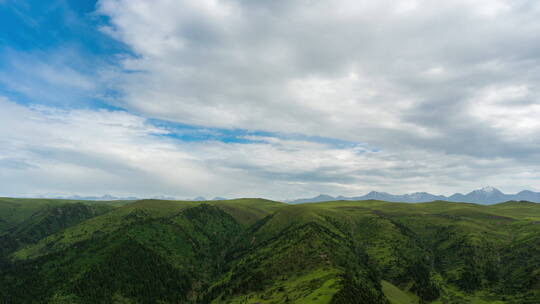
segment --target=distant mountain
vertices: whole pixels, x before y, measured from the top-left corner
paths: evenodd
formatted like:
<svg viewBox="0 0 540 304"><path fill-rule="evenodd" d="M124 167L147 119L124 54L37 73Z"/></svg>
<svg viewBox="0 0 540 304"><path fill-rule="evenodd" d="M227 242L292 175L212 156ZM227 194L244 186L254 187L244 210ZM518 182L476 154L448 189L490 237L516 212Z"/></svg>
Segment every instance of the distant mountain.
<svg viewBox="0 0 540 304"><path fill-rule="evenodd" d="M458 193L451 196L446 200L457 202L466 202L484 204L491 204L503 202L513 200L525 200L519 197L519 194L505 194L497 189L492 187L485 187L479 190L475 190L465 195Z"/></svg>
<svg viewBox="0 0 540 304"><path fill-rule="evenodd" d="M65 196L41 196L39 197L46 198L59 199L80 200L101 201L122 200L137 200L140 198L131 196L129 197L119 197L108 194L104 194L106 195L98 196L81 196L77 195Z"/></svg>
<svg viewBox="0 0 540 304"><path fill-rule="evenodd" d="M228 200L226 198L220 197L215 197L211 200L216 201Z"/></svg>
<svg viewBox="0 0 540 304"><path fill-rule="evenodd" d="M533 202L540 202L540 193L527 190L525 190L516 194L517 197L519 197L519 200L523 200Z"/></svg>
<svg viewBox="0 0 540 304"><path fill-rule="evenodd" d="M151 197L150 198L150 199L165 200L176 200L177 198L170 196L153 196Z"/></svg>
<svg viewBox="0 0 540 304"><path fill-rule="evenodd" d="M425 202L444 199L444 196L438 196L434 195L424 192L418 192L410 194L399 195L395 195L384 192L379 192L373 191L363 196L357 197L352 198L355 200L380 200L394 202Z"/></svg>
<svg viewBox="0 0 540 304"><path fill-rule="evenodd" d="M38 198L57 199L77 200L92 201L102 201L125 200L138 200L145 199L168 200L176 200L179 198L169 196L165 196L161 195L148 197L137 197L133 196L125 197L120 197L109 194L106 194L101 196L91 196L69 195L45 195L37 196ZM211 200L206 198L202 196L199 196L194 198L188 199L183 200L196 201L216 201L227 200L227 198L219 197L215 197Z"/></svg>
<svg viewBox="0 0 540 304"><path fill-rule="evenodd" d="M305 203L312 202L323 202L325 201L340 200L338 199L328 195L324 195L322 194L312 198L298 199L290 202L288 203L295 204ZM349 200L345 198L344 198L343 200Z"/></svg>
<svg viewBox="0 0 540 304"><path fill-rule="evenodd" d="M438 196L434 195L424 192L419 192L410 194L400 195L395 195L384 192L371 191L367 194L362 196L354 197L348 197L342 196L334 197L329 195L325 195L321 194L313 198L307 198L294 200L289 202L289 203L293 204L315 202L320 202L336 200L377 200L393 202L427 202L437 200L443 200L446 198L443 196Z"/></svg>
<svg viewBox="0 0 540 304"><path fill-rule="evenodd" d="M491 187L484 187L484 188L472 191L467 194L456 193L450 196L439 195L435 195L425 192L418 192L410 194L396 195L384 192L380 192L372 191L362 196L352 197L339 196L335 197L328 195L322 194L312 198L305 198L288 201L292 204L320 202L338 200L378 200L392 202L406 202L410 203L435 201L440 200L455 202L462 202L482 204L492 204L510 201L527 201L540 203L540 192L535 192L527 190L522 191L516 194L506 194L495 188Z"/></svg>
<svg viewBox="0 0 540 304"><path fill-rule="evenodd" d="M130 196L126 197L120 197L109 194L106 194L101 196L89 196L71 195L67 196L57 195L44 195L38 196L38 198L61 199L75 200L98 201L102 201L125 200L133 200L148 199L171 200L175 200L175 197L159 195L160 196L145 197L141 198L141 197Z"/></svg>

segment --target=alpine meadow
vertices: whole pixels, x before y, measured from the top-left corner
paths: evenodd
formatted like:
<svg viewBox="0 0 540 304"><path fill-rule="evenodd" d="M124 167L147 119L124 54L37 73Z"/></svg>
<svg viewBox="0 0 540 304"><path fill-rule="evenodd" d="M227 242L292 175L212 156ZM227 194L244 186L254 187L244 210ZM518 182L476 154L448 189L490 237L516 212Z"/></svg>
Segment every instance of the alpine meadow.
<svg viewBox="0 0 540 304"><path fill-rule="evenodd" d="M540 296L540 204L514 201L489 206L441 201L411 204L376 201L341 201L292 205L261 199L241 199L221 201L182 201L142 200L134 202L82 202L58 200L1 199L0 204L3 225L0 238L4 246L0 289L4 303L346 303L537 303Z"/></svg>
<svg viewBox="0 0 540 304"><path fill-rule="evenodd" d="M540 304L540 1L531 0L147 0L0 0L0 304Z"/></svg>

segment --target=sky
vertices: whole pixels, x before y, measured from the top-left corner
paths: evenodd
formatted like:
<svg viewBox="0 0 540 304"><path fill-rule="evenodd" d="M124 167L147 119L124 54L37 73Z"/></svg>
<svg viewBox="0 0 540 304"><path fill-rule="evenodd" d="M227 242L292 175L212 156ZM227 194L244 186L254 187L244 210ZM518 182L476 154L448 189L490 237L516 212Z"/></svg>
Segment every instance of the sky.
<svg viewBox="0 0 540 304"><path fill-rule="evenodd" d="M446 1L414 0L293 0L252 1L246 0L54 0L48 1L0 0L0 196L50 196L87 195L204 197L260 197L286 199L324 194L355 196L374 190L399 194L425 191L437 194L467 192L490 184L509 194L525 189L540 190L540 2L531 0L456 0Z"/></svg>

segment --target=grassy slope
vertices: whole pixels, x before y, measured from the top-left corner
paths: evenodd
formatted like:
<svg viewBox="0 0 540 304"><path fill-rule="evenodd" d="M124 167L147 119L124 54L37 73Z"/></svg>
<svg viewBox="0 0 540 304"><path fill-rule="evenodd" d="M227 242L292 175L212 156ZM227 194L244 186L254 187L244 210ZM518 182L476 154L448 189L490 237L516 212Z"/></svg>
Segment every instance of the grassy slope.
<svg viewBox="0 0 540 304"><path fill-rule="evenodd" d="M540 231L540 204L513 202L491 206L442 202L407 204L367 201L357 202L341 201L289 206L280 210L253 235L255 243L263 243L285 230L307 223L315 223L338 236L360 245L377 267L381 277L401 287L404 294L413 291L426 301L440 299L441 303L467 303L471 301L477 303L496 303L504 298L508 302L527 303L519 294L531 289L538 292L540 281L540 264L536 253ZM246 298L250 303L267 299L272 300L271 286ZM283 250L274 248L281 265L287 266L285 258L279 256ZM311 245L305 247L315 248L323 257L328 255L321 246ZM299 255L304 260L311 259L295 252L286 256ZM539 295L530 294L524 298L533 299ZM515 258L516 251L522 258ZM395 289L385 288L386 293ZM257 256L263 254L255 250ZM298 242L299 249L304 247ZM339 265L332 270L340 269ZM274 293L277 298L280 293Z"/></svg>
<svg viewBox="0 0 540 304"><path fill-rule="evenodd" d="M283 204L264 200L249 199L220 202L194 202L145 200L130 204L72 227L45 239L36 245L21 250L16 255L20 260L7 271L4 291L11 290L11 296L19 291L27 300L38 297L56 299L66 294L74 302L90 303L98 297L105 302L114 295L131 298L143 303L160 300L167 301L190 300L195 301L203 290L222 273L227 265L226 253L239 238L249 223L260 219ZM173 284L168 292L155 292L144 288L139 292L136 287L139 283L128 279L132 273L138 273L138 267L145 267L147 276L157 278L164 276L168 283L167 274L182 278L181 284L177 286ZM133 257L133 263L125 263L113 257L121 253L125 247L133 248L140 256ZM32 259L21 259L21 253L36 252ZM107 277L118 277L120 281L109 287ZM97 294L87 294L92 287L99 286ZM40 283L36 285L32 278L40 278ZM22 286L37 286L41 286L27 290ZM21 278L15 273L26 273ZM163 269L167 273L160 273L159 269ZM157 268L151 263L158 263Z"/></svg>
<svg viewBox="0 0 540 304"><path fill-rule="evenodd" d="M116 207L131 203L134 201L96 201L98 202L91 201L77 200L55 199L39 199L17 198L6 198L0 197L0 236L8 229L13 227L23 222L28 219L33 215L39 213L45 209L66 204L81 203L87 205L107 205Z"/></svg>
<svg viewBox="0 0 540 304"><path fill-rule="evenodd" d="M51 235L71 226L75 225L88 219L108 212L119 206L127 204L133 201L99 201L101 202L55 199L37 199L15 198L0 198L0 245L0 261L4 260L7 255L20 248L34 243L47 236Z"/></svg>
<svg viewBox="0 0 540 304"><path fill-rule="evenodd" d="M382 289L385 295L391 303L389 304L416 304L419 302L419 298L415 295L409 292L409 293L405 292L391 283L383 280L382 283Z"/></svg>
<svg viewBox="0 0 540 304"><path fill-rule="evenodd" d="M60 271L76 286L81 281L99 285L105 279L101 265L116 264L127 283L106 288L107 297L172 301L181 299L205 303L384 303L383 292L389 301L394 304L427 302L440 303L538 303L540 284L540 204L512 202L490 206L441 202L409 204L368 201L355 202L345 201L292 205L288 205L260 199L241 199L228 201L194 202L143 200L121 207L50 236L33 245L18 251L14 256L18 261L13 271L27 269L31 274L36 265L41 269L55 269L43 265L68 265ZM170 291L161 296L148 290L146 296L132 290L137 282L128 282L129 273L138 271L105 254L126 246L139 252L138 263L152 255L156 267L166 272L187 279L179 281L175 288L186 291L184 295ZM86 293L50 281L46 289L54 299L77 296L83 304ZM39 272L33 276L46 278L60 276L55 272ZM11 280L12 290L18 290L20 281Z"/></svg>
<svg viewBox="0 0 540 304"><path fill-rule="evenodd" d="M376 261L384 278L406 288L417 289L414 291L428 299L433 292L439 295L440 303L497 303L501 298L513 303L535 303L533 299L539 297L540 281L540 257L538 250L540 243L540 204L513 202L489 206L440 202L413 204L404 204L370 201L366 202L338 202L317 204L321 210L341 210L347 215L342 217L344 221L348 222L347 227L356 227L351 220L352 214L360 214L368 210L364 215L356 216L358 231L352 234L365 243L369 256ZM536 295L530 293L527 300L520 296L512 296L535 289ZM430 270L422 275L423 270L413 265L431 265ZM498 296L482 291L497 291ZM416 281L411 287L411 277Z"/></svg>
<svg viewBox="0 0 540 304"><path fill-rule="evenodd" d="M26 245L33 244L37 242L43 238L63 230L68 227L75 225L93 217L98 216L110 211L115 208L107 205L86 205L79 203L68 203L45 207L41 209L23 221L7 229L5 234L0 235L0 243L3 245L0 248L0 257L3 257L20 248Z"/></svg>
<svg viewBox="0 0 540 304"><path fill-rule="evenodd" d="M63 233L54 235L44 239L35 245L19 251L15 254L15 258L20 259L24 259L38 256L66 248L79 241L91 239L100 235L113 232L125 226L142 218L150 218L154 219L171 217L185 209L195 207L203 204L207 204L218 207L229 213L242 225L247 226L278 209L284 204L267 200L259 199L236 199L238 200L216 201L210 201L206 202L196 201L141 200L124 206L102 216L91 219L83 225L75 226L65 230Z"/></svg>

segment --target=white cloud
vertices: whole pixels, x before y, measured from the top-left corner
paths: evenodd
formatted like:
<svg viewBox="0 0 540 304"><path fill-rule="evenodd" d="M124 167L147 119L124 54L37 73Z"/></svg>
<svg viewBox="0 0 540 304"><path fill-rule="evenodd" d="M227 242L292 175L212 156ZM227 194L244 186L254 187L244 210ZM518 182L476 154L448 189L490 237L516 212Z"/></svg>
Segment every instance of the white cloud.
<svg viewBox="0 0 540 304"><path fill-rule="evenodd" d="M0 141L4 148L0 155L2 159L17 158L30 166L24 170L12 169L2 170L3 192L10 194L24 193L33 194L47 192L93 193L97 191L108 192L135 192L148 195L150 193L171 192L172 185L177 186L174 179L185 179L178 189L179 193L197 185L207 182L212 177L206 171L200 170L189 154L178 150L172 145L158 141L152 135L165 132L145 123L143 118L120 112L80 110L64 111L43 107L27 108L4 100L0 102ZM186 180L183 174L187 174L190 178ZM170 170L175 167L179 170Z"/></svg>
<svg viewBox="0 0 540 304"><path fill-rule="evenodd" d="M123 67L131 72L115 75L117 88L125 94L119 101L125 107L147 116L204 126L301 133L367 143L389 150L431 150L449 154L478 155L492 157L511 157L535 150L530 141L511 141L516 151L500 148L509 145L505 129L479 117L476 107L490 107L489 102L477 98L473 105L470 100L491 87L505 87L517 82L528 88L538 81L540 74L536 68L540 62L540 44L535 42L540 25L539 5L532 1L452 1L443 3L430 1L298 1L186 0L180 1L100 0L99 12L112 18L109 32L133 48L138 57L123 60ZM520 124L525 128L536 128L531 122L536 119L537 112L501 103L497 111L517 113L511 118L530 122Z"/></svg>
<svg viewBox="0 0 540 304"><path fill-rule="evenodd" d="M110 102L129 111L59 110L53 107L26 107L7 101L0 102L0 188L5 194L56 192L193 196L197 195L291 197L326 192L333 194L359 194L373 189L395 192L424 191L450 193L489 184L510 191L540 187L537 171L540 155L538 82L540 61L540 5L535 1L463 0L436 2L427 0L373 1L338 0L334 1L158 0L100 0L97 13L108 16L111 23L101 29L130 47L136 55L120 57L120 69L100 67L98 80L76 71L63 56L33 60L14 54L10 70L0 71L0 82L8 88L53 106L56 99L96 98L102 91L119 90L118 98ZM166 136L167 130L148 123L147 117L206 127L265 131L282 136L250 137L251 143L226 143L218 141L181 142ZM364 144L341 146L312 139L320 137Z"/></svg>
<svg viewBox="0 0 540 304"><path fill-rule="evenodd" d="M213 140L186 142L167 136L169 131L150 124L143 118L126 112L111 111L73 110L66 111L48 107L25 107L1 98L0 103L0 186L0 195L26 195L67 194L98 195L108 193L123 196L133 195L142 196L164 195L187 198L199 195L235 197L258 196L279 199L298 197L321 193L355 195L362 194L373 189L396 192L410 192L422 190L447 193L463 189L472 189L484 184L492 184L513 191L522 187L524 181L534 180L534 172L538 172L538 165L523 166L509 159L477 159L459 156L444 156L436 153L414 152L390 153L382 151L377 152L364 145L337 145L308 139L273 136L244 136L248 143L232 142L227 143ZM540 183L529 183L529 188L540 187Z"/></svg>
<svg viewBox="0 0 540 304"><path fill-rule="evenodd" d="M540 110L540 102L536 87L533 91L527 85L510 85L501 87L489 87L481 91L471 100L470 115L499 131L501 135L506 137L508 141L519 143L524 141L526 142L539 143L540 141Z"/></svg>

